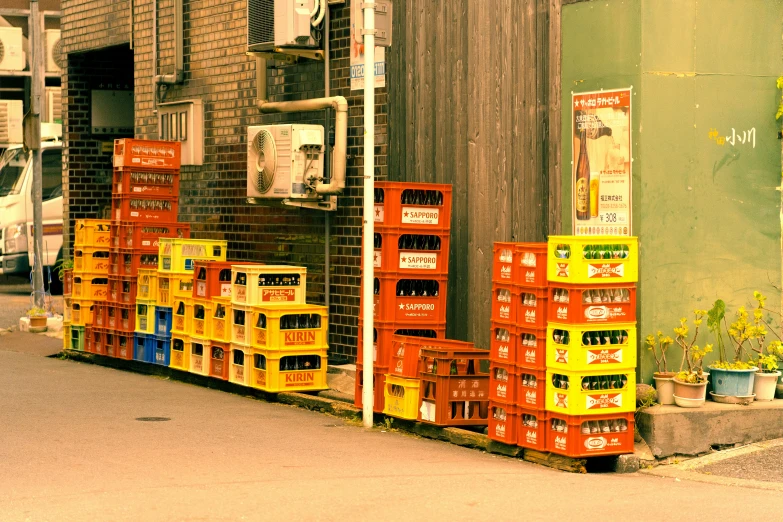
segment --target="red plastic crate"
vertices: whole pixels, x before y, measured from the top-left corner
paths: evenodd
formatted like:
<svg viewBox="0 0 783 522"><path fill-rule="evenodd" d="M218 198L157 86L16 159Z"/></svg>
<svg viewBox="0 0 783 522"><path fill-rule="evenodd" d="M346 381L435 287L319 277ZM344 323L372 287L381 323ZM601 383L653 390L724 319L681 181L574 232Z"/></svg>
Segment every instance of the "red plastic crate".
<svg viewBox="0 0 783 522"><path fill-rule="evenodd" d="M421 353L423 349L442 351L458 351L472 354L475 350L471 343L444 339L396 335L391 337L391 348L389 373L400 377L413 378L418 377L419 372L426 369L420 363ZM480 353L489 355L484 350Z"/></svg>
<svg viewBox="0 0 783 522"><path fill-rule="evenodd" d="M93 327L87 325L85 328L85 338L84 336L85 341L84 350L89 353L94 353L93 342L93 332L92 334Z"/></svg>
<svg viewBox="0 0 783 522"><path fill-rule="evenodd" d="M521 243L495 242L494 247L493 270L492 278L493 282L503 284L523 285L530 287L543 288L547 286L547 243Z"/></svg>
<svg viewBox="0 0 783 522"><path fill-rule="evenodd" d="M137 279L134 277L110 277L109 280L107 301L111 303L134 305L136 301L137 289Z"/></svg>
<svg viewBox="0 0 783 522"><path fill-rule="evenodd" d="M449 234L436 231L426 231L404 228L399 229L381 229L374 234L374 268L376 273L383 274L399 274L400 277L412 274L427 276L447 275L449 266Z"/></svg>
<svg viewBox="0 0 783 522"><path fill-rule="evenodd" d="M420 277L400 278L388 276L380 276L375 278L375 287L377 292L374 296L374 317L378 321L412 325L417 324L432 324L445 323L446 317L447 277L434 277L424 278ZM414 292L420 293L415 285L426 285L431 288L437 288L438 296L408 295L397 296L398 288L406 294L406 284L413 285ZM409 293L411 288L407 288Z"/></svg>
<svg viewBox="0 0 783 522"><path fill-rule="evenodd" d="M232 274L231 266L236 263L229 262L202 260L194 260L194 282L192 295L194 298L207 299L214 297L218 297L231 298Z"/></svg>
<svg viewBox="0 0 783 522"><path fill-rule="evenodd" d="M221 342L212 340L209 344L209 376L223 380L228 380L230 361L230 342Z"/></svg>
<svg viewBox="0 0 783 522"><path fill-rule="evenodd" d="M521 303L519 287L509 285L493 284L492 292L491 313L491 319L493 322L517 325L518 309Z"/></svg>
<svg viewBox="0 0 783 522"><path fill-rule="evenodd" d="M490 334L490 360L496 362L507 364L515 364L518 356L520 339L519 336L519 328L511 324L498 323L492 322L492 326Z"/></svg>
<svg viewBox="0 0 783 522"><path fill-rule="evenodd" d="M524 408L539 410L545 410L546 388L546 370L535 370L517 366L515 377L516 381L517 405Z"/></svg>
<svg viewBox="0 0 783 522"><path fill-rule="evenodd" d="M107 310L111 303L104 301L97 301L93 303L92 312L93 317L92 322L93 327L98 328L108 328L107 315Z"/></svg>
<svg viewBox="0 0 783 522"><path fill-rule="evenodd" d="M374 350L374 364L387 368L391 365L392 342L392 337L396 335L444 339L446 327L445 323L430 325L415 325L409 326L390 323L374 322L374 338L373 342ZM359 319L358 337L357 344L357 362L363 364L363 321Z"/></svg>
<svg viewBox="0 0 783 522"><path fill-rule="evenodd" d="M524 287L517 287L519 303L517 307L517 323L520 327L535 328L546 328L547 324L547 290L522 286Z"/></svg>
<svg viewBox="0 0 783 522"><path fill-rule="evenodd" d="M140 268L145 269L153 269L157 270L158 264L158 256L157 252L147 251L139 251L127 249L111 249L109 259L109 275L113 276L136 277Z"/></svg>
<svg viewBox="0 0 783 522"><path fill-rule="evenodd" d="M138 251L158 253L159 238L190 238L190 225L185 223L146 223L124 222L114 221L111 225L111 244L112 248L132 249Z"/></svg>
<svg viewBox="0 0 783 522"><path fill-rule="evenodd" d="M74 276L72 268L63 270L63 296L67 297L72 295L73 287L73 278Z"/></svg>
<svg viewBox="0 0 783 522"><path fill-rule="evenodd" d="M105 355L111 357L116 357L116 337L118 333L112 330L106 329L103 334L103 338L106 352Z"/></svg>
<svg viewBox="0 0 783 522"><path fill-rule="evenodd" d="M105 343L105 329L93 327L92 330L92 343L91 341L92 353L100 355L107 355L107 349Z"/></svg>
<svg viewBox="0 0 783 522"><path fill-rule="evenodd" d="M547 451L571 457L585 457L634 453L634 413L606 415L572 416L548 412L546 435Z"/></svg>
<svg viewBox="0 0 783 522"><path fill-rule="evenodd" d="M181 143L177 141L145 140L131 138L115 139L113 163L114 167L141 167L154 169L179 170L181 165Z"/></svg>
<svg viewBox="0 0 783 522"><path fill-rule="evenodd" d="M517 445L526 448L542 451L547 451L547 424L548 412L541 410L529 409L520 407L518 410L518 415L517 419L519 423L517 434Z"/></svg>
<svg viewBox="0 0 783 522"><path fill-rule="evenodd" d="M548 305L548 319L554 322L569 324L636 323L636 285L632 283L624 284L602 285L572 285L556 284L548 289L549 296Z"/></svg>
<svg viewBox="0 0 783 522"><path fill-rule="evenodd" d="M518 380L516 378L517 370L514 365L491 362L490 366L489 381L489 397L491 401L509 404L516 404L517 396L517 384Z"/></svg>
<svg viewBox="0 0 783 522"><path fill-rule="evenodd" d="M178 208L178 198L161 196L155 197L144 197L131 194L132 195L117 195L112 197L112 209L111 218L115 221L150 222L174 222L177 220Z"/></svg>
<svg viewBox="0 0 783 522"><path fill-rule="evenodd" d="M378 366L374 366L375 373L373 374L374 384L373 407L373 412L378 413L382 413L384 408L385 402L384 391L386 380L386 375L388 368ZM355 395L354 406L361 409L363 406L362 401L363 379L363 367L360 363L356 363Z"/></svg>
<svg viewBox="0 0 783 522"><path fill-rule="evenodd" d="M136 327L136 305L115 304L106 307L106 328L111 330L133 334Z"/></svg>
<svg viewBox="0 0 783 522"><path fill-rule="evenodd" d="M389 182L375 182L375 208L374 219L376 228L401 227L435 230L449 230L451 223L452 201L452 185L440 184ZM424 202L421 201L421 191L424 191ZM409 191L419 191L418 194ZM429 202L437 204L425 204ZM434 195L435 199L430 198Z"/></svg>
<svg viewBox="0 0 783 522"><path fill-rule="evenodd" d="M133 360L134 342L134 334L131 332L115 332L114 339L114 353L116 358L127 360Z"/></svg>
<svg viewBox="0 0 783 522"><path fill-rule="evenodd" d="M178 171L155 169L139 169L132 167L114 167L113 172L112 192L116 195L132 194L146 196L179 196L180 175Z"/></svg>
<svg viewBox="0 0 783 522"><path fill-rule="evenodd" d="M518 367L523 367L529 369L546 370L546 344L547 332L546 328L530 328L518 327L519 337L519 342L517 350L517 355L515 363Z"/></svg>
<svg viewBox="0 0 783 522"><path fill-rule="evenodd" d="M493 440L510 445L517 445L519 426L519 417L518 408L514 405L491 401L489 407L488 432L488 437Z"/></svg>

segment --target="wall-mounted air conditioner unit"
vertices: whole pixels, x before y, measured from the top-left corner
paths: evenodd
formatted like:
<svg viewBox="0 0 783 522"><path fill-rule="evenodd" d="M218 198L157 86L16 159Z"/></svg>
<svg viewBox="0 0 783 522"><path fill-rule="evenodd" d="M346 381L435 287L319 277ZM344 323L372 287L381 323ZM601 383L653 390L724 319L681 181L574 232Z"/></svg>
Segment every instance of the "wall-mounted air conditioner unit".
<svg viewBox="0 0 783 522"><path fill-rule="evenodd" d="M45 70L46 73L60 73L62 68L65 66L65 56L62 52L61 30L44 30L44 37L46 53Z"/></svg>
<svg viewBox="0 0 783 522"><path fill-rule="evenodd" d="M20 100L0 100L0 146L11 144L21 144L23 141L23 102Z"/></svg>
<svg viewBox="0 0 783 522"><path fill-rule="evenodd" d="M319 0L248 0L247 7L247 45L248 51L270 51L278 47L286 47L310 49L318 49L321 45L320 29L313 28L311 24L311 17L314 11L319 4Z"/></svg>
<svg viewBox="0 0 783 522"><path fill-rule="evenodd" d="M0 26L0 71L19 71L24 70L26 65L25 54L23 50L22 28Z"/></svg>
<svg viewBox="0 0 783 522"><path fill-rule="evenodd" d="M42 121L50 123L62 123L62 89L59 87L45 87L44 108Z"/></svg>
<svg viewBox="0 0 783 522"><path fill-rule="evenodd" d="M292 125L253 126L248 127L247 181L247 197L259 199L317 199L316 195L309 187L323 175L324 128L319 125Z"/></svg>

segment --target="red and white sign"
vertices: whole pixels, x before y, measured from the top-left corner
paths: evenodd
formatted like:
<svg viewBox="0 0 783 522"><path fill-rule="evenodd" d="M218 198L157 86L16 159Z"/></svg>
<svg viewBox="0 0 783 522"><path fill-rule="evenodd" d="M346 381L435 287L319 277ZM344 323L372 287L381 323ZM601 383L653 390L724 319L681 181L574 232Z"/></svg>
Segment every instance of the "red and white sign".
<svg viewBox="0 0 783 522"><path fill-rule="evenodd" d="M588 278L620 278L624 276L624 269L625 265L622 263L615 263L593 264L591 262L588 266Z"/></svg>
<svg viewBox="0 0 783 522"><path fill-rule="evenodd" d="M555 349L555 362L558 363L567 364L568 362L568 356L569 350L567 349Z"/></svg>
<svg viewBox="0 0 783 522"><path fill-rule="evenodd" d="M383 223L384 221L384 206L382 205L375 205L374 210L374 221L379 223Z"/></svg>
<svg viewBox="0 0 783 522"><path fill-rule="evenodd" d="M558 262L556 263L557 267L557 272L556 276L559 277L568 278L569 276L569 263L564 263Z"/></svg>
<svg viewBox="0 0 783 522"><path fill-rule="evenodd" d="M406 269L429 270L436 270L437 266L438 254L434 253L422 253L400 252L399 257L399 269Z"/></svg>
<svg viewBox="0 0 783 522"><path fill-rule="evenodd" d="M609 350L587 350L587 364L592 365L623 363L622 349L611 349Z"/></svg>
<svg viewBox="0 0 783 522"><path fill-rule="evenodd" d="M296 299L296 293L295 289L272 289L264 288L262 291L262 302L294 302Z"/></svg>
<svg viewBox="0 0 783 522"><path fill-rule="evenodd" d="M586 409L590 410L603 409L613 409L622 407L622 393L614 393L612 394L588 395L586 397Z"/></svg>
<svg viewBox="0 0 783 522"><path fill-rule="evenodd" d="M432 225L439 225L439 208L433 207L402 207L402 215L401 222L405 224Z"/></svg>

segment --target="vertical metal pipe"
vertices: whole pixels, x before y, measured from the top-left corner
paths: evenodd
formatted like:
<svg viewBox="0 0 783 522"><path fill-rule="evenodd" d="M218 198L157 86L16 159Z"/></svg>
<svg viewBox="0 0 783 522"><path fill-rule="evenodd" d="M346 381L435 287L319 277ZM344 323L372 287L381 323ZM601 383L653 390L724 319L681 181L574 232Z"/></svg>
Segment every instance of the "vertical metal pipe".
<svg viewBox="0 0 783 522"><path fill-rule="evenodd" d="M374 393L373 376L373 364L374 354L373 345L374 267L373 263L374 245L374 146L375 137L374 126L375 83L374 64L375 60L374 3L367 3L364 8L364 155L363 229L362 291L364 296L362 313L363 323L363 426L370 428L373 423L373 397Z"/></svg>
<svg viewBox="0 0 783 522"><path fill-rule="evenodd" d="M43 308L44 304L43 276L42 217L42 154L40 140L40 118L44 88L43 22L39 12L39 5L37 0L31 0L28 26L30 44L32 48L32 80L31 113L33 117L33 125L37 126L37 131L32 133L38 141L30 144L32 149L32 157L33 183L32 192L33 214L33 245L34 255L33 278L34 306Z"/></svg>
<svg viewBox="0 0 783 522"><path fill-rule="evenodd" d="M330 244L331 222L331 214L328 210L325 214L325 226L324 239L325 243L324 282L325 292L324 299L328 315L330 304ZM324 77L325 81L324 92L324 97L330 97L330 42L329 38L330 18L329 6L325 4L324 35ZM325 140L326 142L324 162L331 177L331 155L329 149L329 134L331 115L331 110L326 108L324 121L325 127Z"/></svg>

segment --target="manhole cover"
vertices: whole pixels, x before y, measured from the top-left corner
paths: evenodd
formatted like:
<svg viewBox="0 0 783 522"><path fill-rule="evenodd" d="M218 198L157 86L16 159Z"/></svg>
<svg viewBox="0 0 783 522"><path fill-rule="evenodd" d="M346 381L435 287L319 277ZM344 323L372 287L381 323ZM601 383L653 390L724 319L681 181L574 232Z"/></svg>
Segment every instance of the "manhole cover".
<svg viewBox="0 0 783 522"><path fill-rule="evenodd" d="M172 420L170 418L162 417L140 417L135 419L135 420L145 422L159 422L168 421Z"/></svg>

